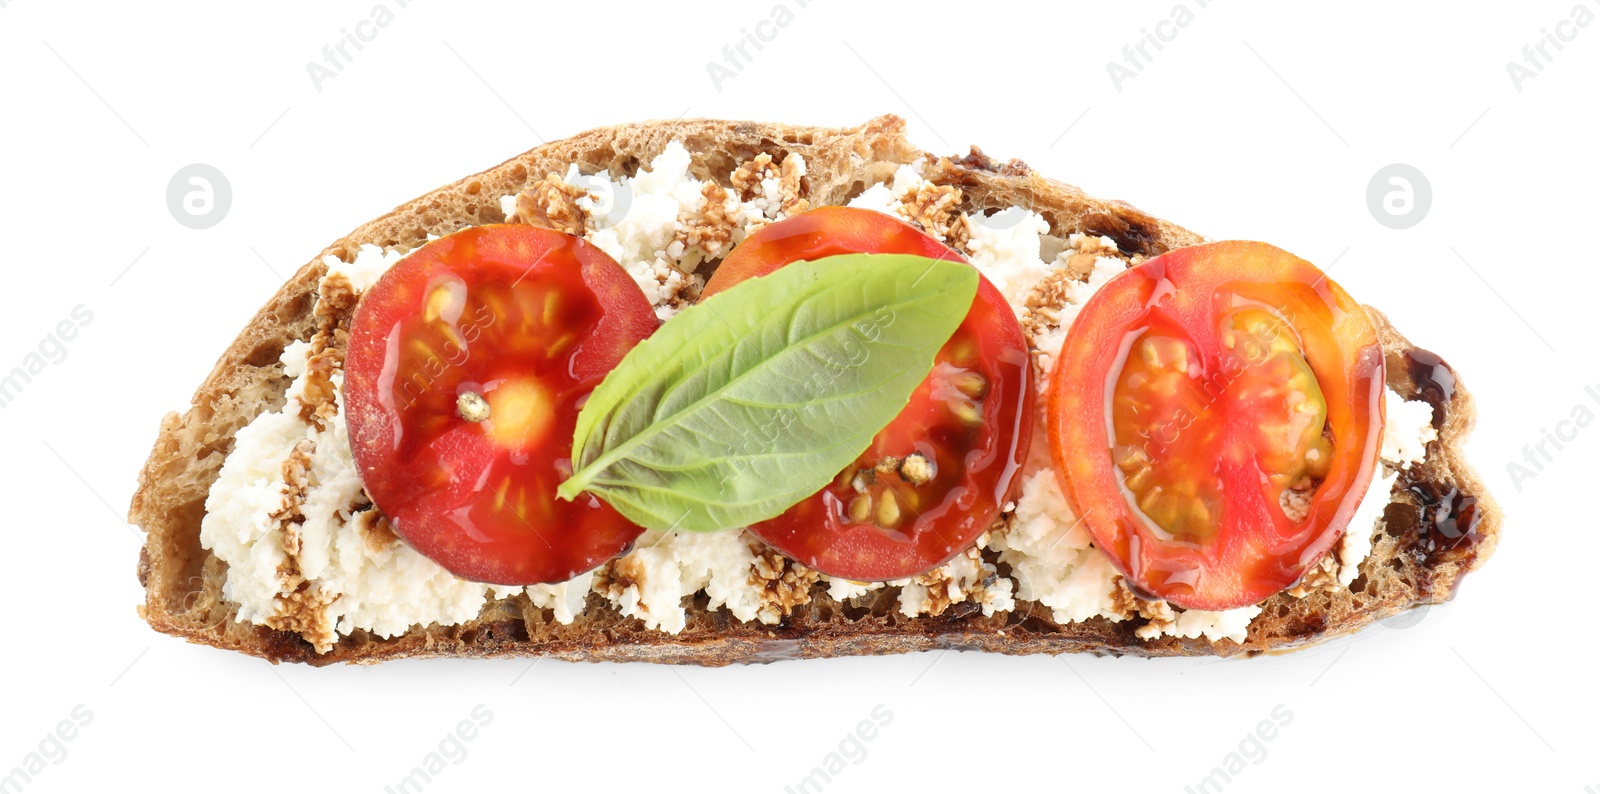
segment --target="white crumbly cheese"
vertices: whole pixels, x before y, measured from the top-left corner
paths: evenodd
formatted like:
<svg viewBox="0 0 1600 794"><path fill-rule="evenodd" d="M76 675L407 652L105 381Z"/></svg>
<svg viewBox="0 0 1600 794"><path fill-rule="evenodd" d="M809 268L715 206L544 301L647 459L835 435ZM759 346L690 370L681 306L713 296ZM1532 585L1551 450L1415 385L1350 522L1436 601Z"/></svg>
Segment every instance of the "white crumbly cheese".
<svg viewBox="0 0 1600 794"><path fill-rule="evenodd" d="M847 203L848 207L874 210L886 214L898 216L897 208L904 197L931 183L924 179L921 172L922 160L913 164L899 166L890 183L876 183Z"/></svg>
<svg viewBox="0 0 1600 794"><path fill-rule="evenodd" d="M893 193L888 185L884 183L876 183L854 198L847 202L847 207L862 209L867 209L890 215L897 215L895 208L898 204L898 199Z"/></svg>
<svg viewBox="0 0 1600 794"><path fill-rule="evenodd" d="M276 572L286 558L280 536L269 517L284 506L287 494L281 467L297 443L310 437L310 429L298 416L286 411L266 412L236 433L233 451L228 455L209 493L200 532L201 544L229 565L223 589L224 596L239 605L238 621L261 623L274 614L280 587ZM307 344L295 343L282 354L286 369L296 376L303 374Z"/></svg>
<svg viewBox="0 0 1600 794"><path fill-rule="evenodd" d="M1249 624L1263 610L1258 604L1224 611L1175 610L1171 620L1154 620L1135 630L1136 635L1145 639L1153 639L1165 635L1191 639L1201 637L1211 641L1227 639L1243 643L1248 637Z"/></svg>
<svg viewBox="0 0 1600 794"><path fill-rule="evenodd" d="M978 604L984 616L1014 610L1013 582L1008 578L998 576L997 567L983 559L978 551L984 546L981 539L979 546L958 555L940 568L912 579L891 581L887 584L901 588L898 600L901 614L912 618L937 611L935 605L947 602L952 604L971 601Z"/></svg>
<svg viewBox="0 0 1600 794"><path fill-rule="evenodd" d="M1386 421L1380 447L1380 462L1385 470L1376 476L1354 513L1342 537L1338 553L1338 578L1341 585L1347 587L1359 577L1359 566L1371 552L1377 524L1390 501L1391 491L1400 471L1424 460L1428 444L1437 438L1437 430L1432 426L1433 407L1425 401L1407 401L1392 389L1386 388Z"/></svg>
<svg viewBox="0 0 1600 794"><path fill-rule="evenodd" d="M843 601L865 595L870 592L880 589L886 585L882 582L859 582L846 579L830 577L823 577L823 581L828 583L828 594L837 601Z"/></svg>
<svg viewBox="0 0 1600 794"><path fill-rule="evenodd" d="M297 607L303 620L307 611L321 613L309 623L335 629L340 635L361 629L389 638L419 625L459 623L477 616L490 592L506 596L517 588L495 588L458 579L398 540L379 550L371 549L351 515L362 494L343 422L336 420L320 431L299 416L308 344L292 343L282 355L286 373L294 377L284 409L263 414L237 433L235 444L209 494L201 531L201 543L229 565L223 595L239 604L238 620L262 624L284 615L294 587L279 572L292 556L285 550L283 532L270 517L284 507L287 492L281 467L299 441L308 440L315 444L295 566L319 597L312 606ZM307 638L324 651L336 637L321 633Z"/></svg>
<svg viewBox="0 0 1600 794"><path fill-rule="evenodd" d="M679 310L679 296L697 283L696 269L707 260L726 255L727 247L711 255L700 246L687 247L680 238L687 219L702 217L708 183L690 176L691 155L681 142L673 141L635 176L612 179L606 174L583 176L575 164L570 166L562 181L586 192L575 203L591 216L591 225L584 236L627 269L663 321ZM758 227L783 216L781 178L774 176L760 180L761 193L743 202L735 190L723 189L722 208L734 222L733 244L737 244ZM500 201L507 218L516 215L517 196L503 196ZM794 156L800 174L804 174L804 161Z"/></svg>
<svg viewBox="0 0 1600 794"><path fill-rule="evenodd" d="M580 575L569 581L560 583L531 585L526 588L526 593L535 607L551 609L555 620L564 625L571 624L577 615L582 612L588 596L592 591L595 574L591 571Z"/></svg>
<svg viewBox="0 0 1600 794"><path fill-rule="evenodd" d="M690 284L690 275L698 263L681 263L668 250L676 244L675 237L682 228L681 215L698 213L702 200L699 182L688 177L689 155L680 143L673 142L634 178L611 183L609 188L616 202L627 201L626 211L614 225L590 230L586 235L588 239L615 259L629 272L664 319L671 313L663 310L670 300Z"/></svg>
<svg viewBox="0 0 1600 794"><path fill-rule="evenodd" d="M1407 401L1391 389L1386 389L1386 431L1383 436L1380 458L1392 467L1404 469L1425 459L1427 444L1437 439L1437 432L1433 425L1433 406L1425 401Z"/></svg>
<svg viewBox="0 0 1600 794"><path fill-rule="evenodd" d="M627 211L617 224L595 231L589 235L591 240L633 272L645 263L658 263L669 266L676 266L666 255L682 225L679 220L680 216L697 213L702 202L700 183L688 176L689 154L680 143L673 142L634 178L614 183L612 189L617 196L627 196Z"/></svg>
<svg viewBox="0 0 1600 794"><path fill-rule="evenodd" d="M651 531L642 536L634 551L617 561L616 570L627 572L637 581L606 597L623 616L640 618L648 628L676 634L686 628L685 598L705 590L711 609L726 608L738 620L774 623L769 614L761 614L761 595L751 583L756 556L749 536L742 531L707 533L662 533Z"/></svg>
<svg viewBox="0 0 1600 794"><path fill-rule="evenodd" d="M965 252L971 261L995 286L1018 314L1022 311L1028 294L1055 265L1045 260L1042 253L1043 239L1049 230L1048 223L1037 213L1017 206L991 216L970 213L965 219L970 233ZM850 201L846 206L872 210L903 218L900 208L904 199L922 189L935 187L918 170L919 162L915 165L902 165L896 170L892 183L876 183Z"/></svg>
<svg viewBox="0 0 1600 794"><path fill-rule="evenodd" d="M1114 598L1116 572L1108 557L1093 547L1089 531L1076 517L1062 494L1053 469L1039 468L1024 475L1021 493L1008 529L991 537L988 547L1000 552L1000 560L1010 565L1017 583L1016 598L1038 602L1052 609L1053 618L1060 623L1083 621L1101 615L1118 621L1124 617L1117 609Z"/></svg>
<svg viewBox="0 0 1600 794"><path fill-rule="evenodd" d="M334 255L324 256L322 261L327 268L327 276L342 275L348 280L355 292L362 293L369 289L390 268L405 256L405 252L394 249L384 249L373 245L367 244L360 247L354 260L347 264ZM429 239L437 239L430 235Z"/></svg>
<svg viewBox="0 0 1600 794"><path fill-rule="evenodd" d="M1067 303L1058 310L1058 325L1046 332L1035 335L1033 342L1038 352L1038 360L1043 376L1049 375L1064 343L1071 325L1086 302L1101 288L1113 278L1127 270L1127 263L1121 259L1113 256L1098 256L1086 281L1072 283L1066 292ZM1058 257L1058 264L1062 264L1073 253L1070 248ZM1040 377L1038 383L1039 390L1043 391L1049 381L1047 377ZM1101 237L1102 244L1114 249L1114 243L1107 238ZM1072 245L1080 235L1073 235Z"/></svg>
<svg viewBox="0 0 1600 794"><path fill-rule="evenodd" d="M1371 552L1376 525L1390 501L1390 494L1399 473L1388 473L1375 477L1353 514L1341 539L1337 554L1339 565L1337 575L1341 586L1347 587L1359 577L1359 567Z"/></svg>
<svg viewBox="0 0 1600 794"><path fill-rule="evenodd" d="M995 286L1017 314L1021 315L1027 296L1053 267L1043 259L1042 249L1043 237L1049 230L1049 224L1037 212L1013 209L989 218L969 216L970 239L967 244L969 259ZM1021 218L1013 215L1022 212Z"/></svg>

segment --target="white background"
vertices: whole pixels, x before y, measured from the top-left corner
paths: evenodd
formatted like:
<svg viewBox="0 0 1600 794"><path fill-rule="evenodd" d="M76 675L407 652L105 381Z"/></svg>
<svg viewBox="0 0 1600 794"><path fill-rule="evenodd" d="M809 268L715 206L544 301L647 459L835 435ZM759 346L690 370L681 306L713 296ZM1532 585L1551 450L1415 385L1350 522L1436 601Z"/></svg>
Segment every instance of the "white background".
<svg viewBox="0 0 1600 794"><path fill-rule="evenodd" d="M0 775L19 763L80 703L94 718L25 790L95 790L132 783L179 788L380 790L396 784L480 703L494 718L427 790L466 790L469 786L777 792L796 786L879 703L894 717L827 790L1171 790L1195 786L1282 703L1293 718L1225 790L1599 790L1592 592L1600 427L1585 427L1534 476L1514 483L1506 466L1581 405L1600 415L1584 384L1597 385L1594 231L1600 24L1559 30L1576 36L1517 89L1505 66L1570 15L1577 0L1465 4L1215 2L1203 10L1118 90L1105 66L1171 14L1176 1L1049 5L812 2L719 91L705 65L771 13L775 0L681 9L667 3L453 5L413 0L338 75L317 89L305 66L371 13L375 0L304 3L78 3L0 0L0 211L7 233L0 372L18 365L80 303L94 318L1 414L5 519L5 716L0 721ZM534 146L598 125L684 115L846 126L889 111L907 117L916 143L949 154L972 144L1215 237L1266 239L1327 267L1355 297L1385 310L1401 330L1454 363L1478 399L1481 419L1469 451L1508 515L1500 551L1445 608L1301 653L1245 661L1008 657L953 653L719 669L436 660L334 670L272 665L155 634L135 616L138 534L122 518L162 413L181 408L232 337L282 281L329 242L402 201ZM197 232L175 223L165 203L167 180L191 162L217 166L233 186L232 210L216 228ZM1417 166L1433 186L1429 215L1405 232L1377 224L1364 197L1370 177L1391 162Z"/></svg>

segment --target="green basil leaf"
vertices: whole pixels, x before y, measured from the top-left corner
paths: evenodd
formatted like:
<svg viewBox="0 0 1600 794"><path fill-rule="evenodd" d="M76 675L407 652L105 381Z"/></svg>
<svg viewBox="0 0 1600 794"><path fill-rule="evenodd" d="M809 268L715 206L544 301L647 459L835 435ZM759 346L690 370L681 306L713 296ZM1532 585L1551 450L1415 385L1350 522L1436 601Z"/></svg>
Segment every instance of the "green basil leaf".
<svg viewBox="0 0 1600 794"><path fill-rule="evenodd" d="M907 255L850 254L791 264L763 277L750 279L680 312L632 350L590 395L575 425L572 475L557 490L567 500L587 489L644 528L715 532L771 518L816 492L866 450L874 436L897 415L932 368L935 354L960 325L975 297L980 277L971 265Z"/></svg>

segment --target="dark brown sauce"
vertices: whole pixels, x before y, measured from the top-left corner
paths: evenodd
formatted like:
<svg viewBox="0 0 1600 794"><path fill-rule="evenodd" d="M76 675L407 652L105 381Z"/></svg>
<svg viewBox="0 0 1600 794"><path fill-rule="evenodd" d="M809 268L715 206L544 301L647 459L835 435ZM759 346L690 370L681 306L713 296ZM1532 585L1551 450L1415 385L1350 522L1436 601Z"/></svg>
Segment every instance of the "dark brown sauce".
<svg viewBox="0 0 1600 794"><path fill-rule="evenodd" d="M1483 535L1477 531L1480 518L1476 497L1448 484L1407 476L1402 484L1421 506L1418 518L1416 553L1430 566L1444 562L1470 562ZM1410 378L1415 386L1414 398L1426 401L1434 407L1432 424L1437 429L1443 428L1458 383L1456 371L1436 353L1418 348L1412 348L1403 352Z"/></svg>
<svg viewBox="0 0 1600 794"><path fill-rule="evenodd" d="M1477 530L1480 517L1477 510L1477 498L1454 487L1434 482L1413 482L1406 488L1418 500L1422 509L1418 531L1417 549L1431 565L1443 562L1460 562L1471 559L1482 536Z"/></svg>
<svg viewBox="0 0 1600 794"><path fill-rule="evenodd" d="M1447 407L1455 392L1457 380L1456 373L1443 359L1433 352L1417 348L1411 348L1403 353L1407 363L1408 373L1417 390L1416 396L1430 403L1434 408L1433 426L1441 430L1445 421Z"/></svg>

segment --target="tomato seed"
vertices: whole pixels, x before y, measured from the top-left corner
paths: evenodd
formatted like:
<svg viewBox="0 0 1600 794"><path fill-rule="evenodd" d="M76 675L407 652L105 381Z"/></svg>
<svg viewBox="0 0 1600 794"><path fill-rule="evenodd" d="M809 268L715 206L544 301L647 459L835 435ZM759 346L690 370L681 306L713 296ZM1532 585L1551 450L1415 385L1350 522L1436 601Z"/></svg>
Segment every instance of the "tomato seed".
<svg viewBox="0 0 1600 794"><path fill-rule="evenodd" d="M970 400L960 399L950 399L948 404L952 412L958 420L968 425L976 426L981 424L983 420L982 413L978 405Z"/></svg>
<svg viewBox="0 0 1600 794"><path fill-rule="evenodd" d="M900 509L894 493L890 491L885 493L883 499L878 502L876 513L877 524L883 527L888 528L895 526L900 518Z"/></svg>
<svg viewBox="0 0 1600 794"><path fill-rule="evenodd" d="M853 498L848 505L847 511L851 521L858 523L865 523L871 516L873 509L873 500L870 494L860 494Z"/></svg>
<svg viewBox="0 0 1600 794"><path fill-rule="evenodd" d="M980 372L966 371L952 378L951 383L956 389L966 396L975 400L980 400L986 396L989 386L987 379Z"/></svg>

